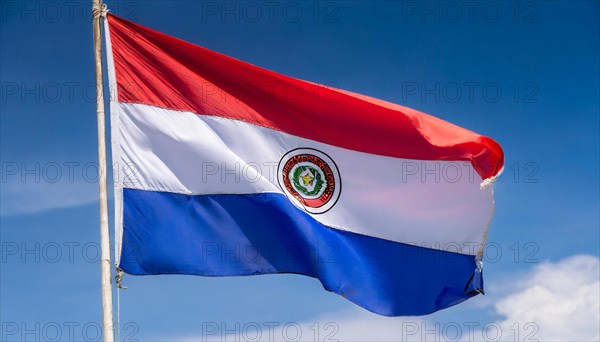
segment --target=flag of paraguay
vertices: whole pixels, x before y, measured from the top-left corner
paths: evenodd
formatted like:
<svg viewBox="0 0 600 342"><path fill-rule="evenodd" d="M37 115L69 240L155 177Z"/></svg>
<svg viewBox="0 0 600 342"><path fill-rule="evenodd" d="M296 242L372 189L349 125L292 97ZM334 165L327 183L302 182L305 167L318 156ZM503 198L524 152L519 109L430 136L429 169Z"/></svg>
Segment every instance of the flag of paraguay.
<svg viewBox="0 0 600 342"><path fill-rule="evenodd" d="M503 167L503 153L496 141L412 109L347 91L338 90L275 73L186 42L108 14L106 25L109 79L115 87L111 107L111 133L113 161L119 167L115 176L117 264L124 271L132 275L183 274L210 276L235 276L280 273L295 273L317 278L325 288L375 313L389 316L426 314L457 304L483 291L481 256L494 206L492 183Z"/></svg>

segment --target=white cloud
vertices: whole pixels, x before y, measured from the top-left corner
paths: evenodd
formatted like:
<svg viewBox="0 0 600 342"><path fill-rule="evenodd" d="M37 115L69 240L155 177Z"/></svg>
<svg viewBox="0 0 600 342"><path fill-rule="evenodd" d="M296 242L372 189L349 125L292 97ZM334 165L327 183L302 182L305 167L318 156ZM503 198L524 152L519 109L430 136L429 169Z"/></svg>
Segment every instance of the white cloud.
<svg viewBox="0 0 600 342"><path fill-rule="evenodd" d="M498 299L491 298L486 301L491 306L475 308L482 313L488 313L490 309L503 318L494 322L483 323L473 326L466 322L453 321L435 322L431 317L402 317L392 318L379 316L362 310L357 310L349 314L331 314L300 324L280 322L278 327L271 327L262 323L241 323L237 325L226 324L228 331L238 331L237 335L230 333L226 336L220 336L219 332L226 329L216 323L203 327L204 335L185 338L181 340L213 341L295 341L299 330L302 334L299 341L440 341L544 341L552 340L567 341L600 341L600 258L592 256L579 255L567 258L555 263L547 262L535 266L530 272L505 280L509 291Z"/></svg>
<svg viewBox="0 0 600 342"><path fill-rule="evenodd" d="M596 257L579 255L570 257L555 263L546 262L539 265L520 283L516 287L516 291L503 298L494 305L497 312L507 318L498 323L506 329L518 321L524 336L534 331L533 326L524 332L523 325L530 322L539 330L532 338L541 340L596 341L600 340L600 259Z"/></svg>
<svg viewBox="0 0 600 342"><path fill-rule="evenodd" d="M0 216L8 216L37 213L47 210L71 207L92 203L98 200L98 186L96 182L74 181L70 181L67 179L62 179L56 182L40 181L35 181L21 182L20 179L11 179L7 182L2 182L0 194Z"/></svg>

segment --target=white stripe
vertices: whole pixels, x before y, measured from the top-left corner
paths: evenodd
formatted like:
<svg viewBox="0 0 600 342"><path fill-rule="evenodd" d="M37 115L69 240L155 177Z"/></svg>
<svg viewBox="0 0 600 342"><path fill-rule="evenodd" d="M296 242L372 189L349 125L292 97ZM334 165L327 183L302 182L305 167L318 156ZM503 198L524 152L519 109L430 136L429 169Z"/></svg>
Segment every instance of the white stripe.
<svg viewBox="0 0 600 342"><path fill-rule="evenodd" d="M117 165L121 162L119 132L119 107L117 101L118 97L113 55L109 26L107 18L103 18L106 49L107 75L109 85L110 107L110 126L112 163ZM123 221L123 204L122 187L121 182L116 181L119 177L119 167L113 167L114 199L114 241L115 265L119 265L122 243Z"/></svg>
<svg viewBox="0 0 600 342"><path fill-rule="evenodd" d="M330 227L394 241L460 252L466 254L476 254L478 249L471 244L481 244L493 210L492 188L480 189L481 179L467 162L437 161L422 161L387 157L354 151L325 144L239 121L212 116L203 116L145 105L119 103L120 119L119 124L120 160L126 176L120 180L123 187L188 194L233 194L271 192L283 193L278 184L276 170L280 160L288 151L298 148L313 148L328 154L337 165L341 176L342 190L339 200L331 210L321 214L310 214L317 220Z"/></svg>

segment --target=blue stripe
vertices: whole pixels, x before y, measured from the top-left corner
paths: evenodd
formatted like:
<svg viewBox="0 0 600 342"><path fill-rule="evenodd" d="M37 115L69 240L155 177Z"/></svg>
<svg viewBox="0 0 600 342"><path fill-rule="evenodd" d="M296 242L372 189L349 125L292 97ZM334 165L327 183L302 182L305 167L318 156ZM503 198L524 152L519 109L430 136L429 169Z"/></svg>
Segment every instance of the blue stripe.
<svg viewBox="0 0 600 342"><path fill-rule="evenodd" d="M282 194L270 193L239 195L189 195L128 189L124 189L124 226L120 267L129 274L140 275L163 274L187 274L207 276L231 276L278 273L296 273L318 278L327 290L336 293L373 312L389 316L427 314L459 303L479 293L483 284L480 273L476 271L475 257L466 255L418 247L330 228L323 225L304 212L298 209Z"/></svg>

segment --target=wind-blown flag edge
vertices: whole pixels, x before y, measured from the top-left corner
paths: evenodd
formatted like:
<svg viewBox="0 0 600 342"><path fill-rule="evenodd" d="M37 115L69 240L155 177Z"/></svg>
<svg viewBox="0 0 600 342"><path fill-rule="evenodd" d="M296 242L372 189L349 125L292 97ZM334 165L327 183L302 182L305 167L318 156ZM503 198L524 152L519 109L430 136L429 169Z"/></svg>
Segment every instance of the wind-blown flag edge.
<svg viewBox="0 0 600 342"><path fill-rule="evenodd" d="M336 217L325 224L311 214L298 209L277 185L257 182L248 188L222 191L219 184L203 184L199 192L197 183L178 179L190 176L184 172L161 182L167 168L140 171L140 184L127 185L122 178L115 185L115 220L117 263L129 274L191 274L209 276L225 276L279 273L296 273L318 278L327 290L341 295L372 312L390 316L427 314L459 303L483 291L480 260L480 250L457 253L443 250L433 245L435 237L401 241L390 227L374 234L368 229L344 226L347 222ZM164 126L171 132L163 137L171 140L163 146L175 147L170 143L194 140L195 136L212 134L222 142L223 151L240 150L239 141L225 139L232 130L249 132L245 138L258 138L258 142L275 141L276 156L280 156L293 149L281 141L292 138L296 148L317 147L319 151L335 152L335 156L356 155L368 162L388 167L398 160L420 160L424 163L467 161L484 184L497 176L503 167L503 155L499 145L492 140L412 109L345 91L338 91L284 76L244 63L110 15L105 28L110 84L114 86L111 104L111 129L113 161L120 164L120 177L128 172L122 168L128 163L145 166L144 162L157 156L150 146L131 141L132 132L152 143L160 141L151 133ZM299 82L298 88L313 87L311 91L331 91L342 102L352 98L352 105L360 104L383 114L385 123L366 128L380 132L365 144L354 134L351 140L343 135L346 130L356 133L356 125L365 128L364 115L347 115L341 119L352 121L331 138L327 133L327 127L339 127L341 121L331 112L322 113L323 103L319 103L319 116L335 117L314 133L300 132L287 119L295 116L274 113L264 116L253 109L258 105L247 98L232 113L207 100L204 104L189 89L183 94L172 84L183 81L186 72L198 74L197 70L184 70L179 80L174 73L131 73L118 78L116 69L124 70L135 62L148 69L147 59L164 61L164 46L157 46L157 41L203 52L203 65L208 58L245 67L233 72L237 75L258 72L277 82ZM451 234L439 239L446 243L479 243L482 248L493 208L491 185L474 195L472 187L460 193L475 197L470 203L492 200L475 221L485 224L455 240ZM253 260L215 260L208 250L223 240L235 246L251 246L257 257ZM409 130L399 131L409 138L398 142L398 124L411 126ZM122 49L128 44L147 44L139 51ZM114 37L120 41L115 66ZM184 64L180 54L173 65L179 68ZM410 151L400 148L415 145L417 151ZM447 146L433 146L446 138ZM458 139L447 131L459 130ZM399 113L408 119L398 123ZM278 251L268 250L274 244L280 247ZM439 138L440 131L448 136ZM209 106L214 112L204 112ZM141 55L142 50L153 53ZM196 131L186 129L193 126Z"/></svg>

